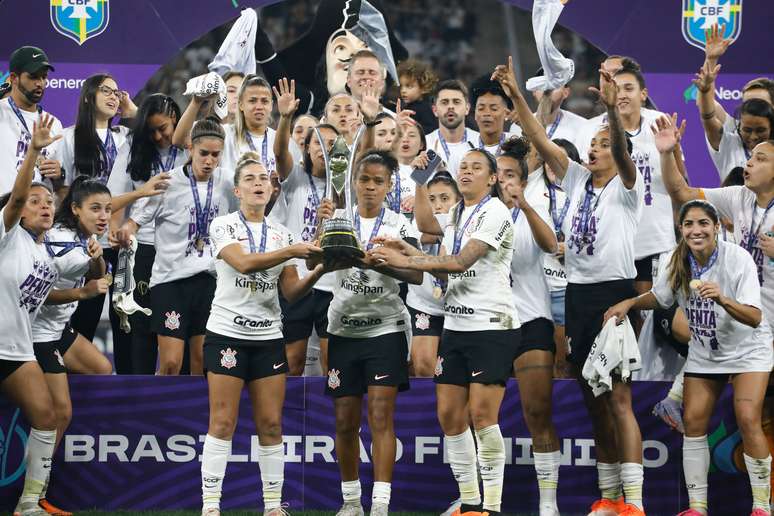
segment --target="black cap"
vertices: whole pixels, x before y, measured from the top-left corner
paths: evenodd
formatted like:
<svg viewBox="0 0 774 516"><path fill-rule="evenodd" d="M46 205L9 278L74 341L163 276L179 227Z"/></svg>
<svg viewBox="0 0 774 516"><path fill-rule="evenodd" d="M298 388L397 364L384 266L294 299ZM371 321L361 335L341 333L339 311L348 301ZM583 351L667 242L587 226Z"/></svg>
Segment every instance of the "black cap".
<svg viewBox="0 0 774 516"><path fill-rule="evenodd" d="M20 73L25 72L33 74L38 72L43 68L47 68L53 71L54 67L49 63L47 55L39 48L31 46L24 46L14 51L9 60L9 71L13 73Z"/></svg>

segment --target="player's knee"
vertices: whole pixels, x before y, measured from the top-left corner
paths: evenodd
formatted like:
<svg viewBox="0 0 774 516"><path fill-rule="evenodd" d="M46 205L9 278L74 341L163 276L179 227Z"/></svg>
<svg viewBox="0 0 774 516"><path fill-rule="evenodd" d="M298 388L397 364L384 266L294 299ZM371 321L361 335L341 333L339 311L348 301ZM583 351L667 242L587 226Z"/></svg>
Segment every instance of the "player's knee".
<svg viewBox="0 0 774 516"><path fill-rule="evenodd" d="M760 410L754 410L752 406L749 409L737 410L736 417L738 426L743 438L749 436L754 436L763 433L761 419L761 414Z"/></svg>
<svg viewBox="0 0 774 516"><path fill-rule="evenodd" d="M57 415L54 409L53 405L42 403L30 408L27 417L31 426L40 430L44 430L48 431L57 429Z"/></svg>
<svg viewBox="0 0 774 516"><path fill-rule="evenodd" d="M60 430L66 429L69 425L72 419L72 407L71 403L67 402L60 402L54 404L54 409L56 421L56 427Z"/></svg>
<svg viewBox="0 0 774 516"><path fill-rule="evenodd" d="M534 400L524 404L523 409L524 417L528 427L537 430L542 429L550 424L550 409L547 403Z"/></svg>
<svg viewBox="0 0 774 516"><path fill-rule="evenodd" d="M368 411L369 423L372 432L382 432L391 429L393 422L393 411L392 404L386 400L375 399L369 403Z"/></svg>
<svg viewBox="0 0 774 516"><path fill-rule="evenodd" d="M226 416L220 416L212 419L209 424L208 434L216 438L226 440L230 439L235 431L236 423L236 419Z"/></svg>
<svg viewBox="0 0 774 516"><path fill-rule="evenodd" d="M111 375L113 371L113 367L109 360L102 355L100 359L97 363L94 372L91 374L104 375Z"/></svg>
<svg viewBox="0 0 774 516"><path fill-rule="evenodd" d="M271 418L262 418L258 423L259 436L263 440L269 439L273 442L282 437L281 417Z"/></svg>
<svg viewBox="0 0 774 516"><path fill-rule="evenodd" d="M159 363L159 375L178 375L181 367L181 360L174 358L160 358Z"/></svg>

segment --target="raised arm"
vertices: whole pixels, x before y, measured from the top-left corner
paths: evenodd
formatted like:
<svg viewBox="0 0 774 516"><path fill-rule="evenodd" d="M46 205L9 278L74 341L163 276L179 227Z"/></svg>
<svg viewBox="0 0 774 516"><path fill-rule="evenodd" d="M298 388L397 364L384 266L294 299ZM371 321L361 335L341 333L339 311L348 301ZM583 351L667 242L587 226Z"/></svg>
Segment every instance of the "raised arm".
<svg viewBox="0 0 774 516"><path fill-rule="evenodd" d="M655 136L655 143L661 158L661 164L662 178L666 189L674 203L679 206L690 200L700 198L701 194L700 190L689 186L677 166L674 154L674 148L679 144L680 136L679 130L676 126L677 115L673 114L671 119L664 116L656 120L655 126L651 128Z"/></svg>
<svg viewBox="0 0 774 516"><path fill-rule="evenodd" d="M417 184L415 189L414 212L414 216L418 231L423 234L427 234L437 236L443 236L443 229L438 222L434 214L429 198L429 192L426 184L421 185ZM426 168L429 162L426 151L422 151L411 163L412 168Z"/></svg>
<svg viewBox="0 0 774 516"><path fill-rule="evenodd" d="M543 252L552 254L557 252L558 248L558 242L555 234L553 230L543 219L533 207L529 204L524 195L523 187L515 186L512 193L517 205L521 211L522 216L526 217L532 234L535 241Z"/></svg>
<svg viewBox="0 0 774 516"><path fill-rule="evenodd" d="M705 63L711 71L718 65L720 57L724 55L727 49L733 41L732 39L725 39L724 36L726 25L720 26L717 23L705 31ZM722 126L729 115L728 115L720 103L715 100L713 94L714 112L714 116ZM697 96L697 105L700 99Z"/></svg>
<svg viewBox="0 0 774 516"><path fill-rule="evenodd" d="M563 179L568 167L568 158L562 149L548 138L543 127L533 114L527 102L517 84L514 73L512 57L509 56L508 65L498 65L490 78L499 82L505 92L513 102L524 134L536 148L545 162L549 165L559 178Z"/></svg>
<svg viewBox="0 0 774 516"><path fill-rule="evenodd" d="M130 204L142 198L156 196L163 193L168 188L170 176L168 172L162 172L151 178L146 182L140 188L112 197L111 201L114 214L125 208Z"/></svg>
<svg viewBox="0 0 774 516"><path fill-rule="evenodd" d="M278 83L279 89L273 86L273 91L277 101L277 108L280 114L280 118L276 132L274 144L274 152L280 181L284 181L292 171L294 165L292 155L289 149L289 145L291 137L292 121L294 115L299 106L300 100L296 98L295 89L295 81L291 80L289 84L287 78L283 78Z"/></svg>
<svg viewBox="0 0 774 516"><path fill-rule="evenodd" d="M719 65L712 67L707 63L704 63L693 81L697 88L697 103L705 133L711 146L715 151L719 151L719 146L722 138L723 128L723 124L716 116L716 104L714 96L715 85L715 81L721 66Z"/></svg>
<svg viewBox="0 0 774 516"><path fill-rule="evenodd" d="M611 140L611 152L622 182L627 189L633 188L637 178L637 170L629 154L625 132L617 109L618 87L610 73L600 68L600 90L590 86L589 89L596 92L606 106L608 122Z"/></svg>
<svg viewBox="0 0 774 516"><path fill-rule="evenodd" d="M198 97L194 95L181 117L176 126L172 140L172 144L182 148L187 148L190 135L192 128L198 117L201 108L209 102L209 98Z"/></svg>

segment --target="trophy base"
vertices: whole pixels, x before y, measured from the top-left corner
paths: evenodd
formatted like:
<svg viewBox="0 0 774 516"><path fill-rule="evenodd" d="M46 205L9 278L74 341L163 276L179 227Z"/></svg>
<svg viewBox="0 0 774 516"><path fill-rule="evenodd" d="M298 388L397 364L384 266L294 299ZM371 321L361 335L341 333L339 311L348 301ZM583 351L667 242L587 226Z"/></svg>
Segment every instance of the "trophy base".
<svg viewBox="0 0 774 516"><path fill-rule="evenodd" d="M323 224L321 240L321 245L325 261L329 263L335 261L356 261L364 257L365 254L360 247L350 221L343 219L330 219Z"/></svg>

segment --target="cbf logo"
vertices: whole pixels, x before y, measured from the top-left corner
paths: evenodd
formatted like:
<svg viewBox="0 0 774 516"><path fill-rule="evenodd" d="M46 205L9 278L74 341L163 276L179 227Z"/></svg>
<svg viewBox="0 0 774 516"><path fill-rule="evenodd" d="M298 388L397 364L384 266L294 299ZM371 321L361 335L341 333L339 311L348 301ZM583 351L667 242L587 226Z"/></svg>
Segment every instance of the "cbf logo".
<svg viewBox="0 0 774 516"><path fill-rule="evenodd" d="M683 0L682 27L683 36L689 44L704 50L705 46L705 32L715 24L725 28L723 38L736 40L741 32L741 22L742 0Z"/></svg>
<svg viewBox="0 0 774 516"><path fill-rule="evenodd" d="M27 440L27 434L19 423L20 410L16 409L10 419L10 423L6 428L4 424L0 423L0 488L13 484L17 480L24 474L25 469L24 456Z"/></svg>
<svg viewBox="0 0 774 516"><path fill-rule="evenodd" d="M105 31L109 22L109 0L50 0L50 15L52 24L57 32L71 39L80 45Z"/></svg>

